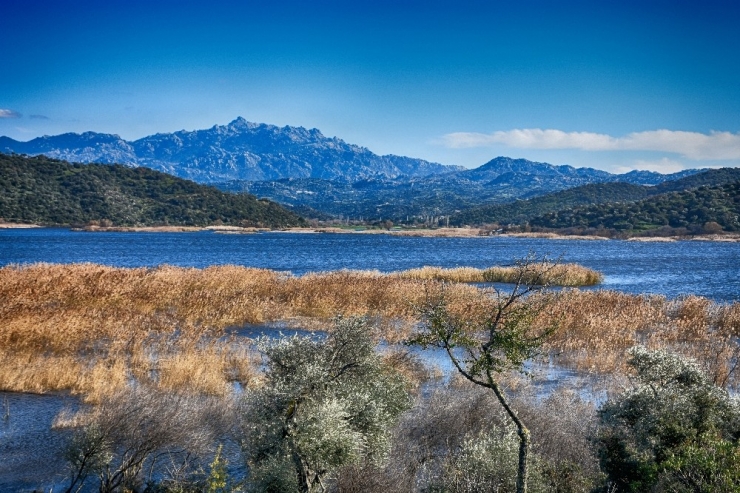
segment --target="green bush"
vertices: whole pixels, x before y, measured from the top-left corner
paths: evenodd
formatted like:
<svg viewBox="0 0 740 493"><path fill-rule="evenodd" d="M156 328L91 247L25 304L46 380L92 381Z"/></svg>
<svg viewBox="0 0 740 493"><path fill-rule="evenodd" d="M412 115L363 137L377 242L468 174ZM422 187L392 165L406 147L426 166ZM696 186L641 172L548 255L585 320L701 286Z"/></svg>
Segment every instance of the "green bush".
<svg viewBox="0 0 740 493"><path fill-rule="evenodd" d="M402 412L411 405L403 378L381 362L369 334L369 327L363 318L339 318L335 328L326 338L294 336L278 340L262 339L257 345L267 360L266 385L247 394L246 429L252 489L256 491L324 491L326 481L342 466L365 459L379 464L385 458L390 444L390 430Z"/></svg>
<svg viewBox="0 0 740 493"><path fill-rule="evenodd" d="M629 350L630 358L628 362L636 371L636 381L633 387L621 395L606 402L600 411L602 429L598 437L602 467L617 491L635 492L650 491L690 491L699 492L740 491L739 455L738 442L740 435L740 406L737 399L713 384L694 362L664 351L650 351L640 346Z"/></svg>

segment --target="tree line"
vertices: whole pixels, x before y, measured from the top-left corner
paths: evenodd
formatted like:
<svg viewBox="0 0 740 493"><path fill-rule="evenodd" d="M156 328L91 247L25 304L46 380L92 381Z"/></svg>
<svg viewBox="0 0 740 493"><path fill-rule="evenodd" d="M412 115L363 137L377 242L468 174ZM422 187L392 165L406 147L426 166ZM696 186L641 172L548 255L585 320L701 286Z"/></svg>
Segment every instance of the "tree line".
<svg viewBox="0 0 740 493"><path fill-rule="evenodd" d="M700 233L703 225L708 222L718 223L723 231L736 231L738 226L735 217L737 213L737 184L740 180L740 169L732 168L712 169L673 181L665 182L655 186L644 186L625 183L606 183L585 185L550 194L502 204L493 204L464 210L451 216L450 223L456 226L494 224L504 227L534 227L556 229L583 229L639 232L663 227L684 228L686 232Z"/></svg>
<svg viewBox="0 0 740 493"><path fill-rule="evenodd" d="M529 222L533 226L556 229L561 228L603 228L627 231L644 231L665 226L698 230L710 223L716 224L715 231L740 231L740 180L726 185L710 187L701 187L695 190L667 193L632 203L608 203L550 213L534 218Z"/></svg>

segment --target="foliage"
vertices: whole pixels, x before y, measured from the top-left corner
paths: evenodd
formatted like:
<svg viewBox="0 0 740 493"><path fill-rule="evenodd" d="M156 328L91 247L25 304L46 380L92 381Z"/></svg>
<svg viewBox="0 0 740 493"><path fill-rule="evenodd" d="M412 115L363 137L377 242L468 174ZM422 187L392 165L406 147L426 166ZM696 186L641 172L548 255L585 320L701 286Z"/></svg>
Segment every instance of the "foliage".
<svg viewBox="0 0 740 493"><path fill-rule="evenodd" d="M662 350L651 351L639 346L629 350L629 364L637 372L635 385L621 395L606 402L599 412L603 428L598 437L602 467L619 491L740 491L740 475L738 471L740 427L740 404L725 391L713 384L694 362Z"/></svg>
<svg viewBox="0 0 740 493"><path fill-rule="evenodd" d="M515 428L501 429L494 425L484 432L477 434L468 434L456 453L451 454L445 465L441 480L441 491L452 493L472 493L486 491L505 493L516 492L517 480L519 440ZM544 486L537 461L533 461L529 477L528 485L530 491L544 491Z"/></svg>
<svg viewBox="0 0 740 493"><path fill-rule="evenodd" d="M546 335L552 331L551 326L539 330L534 327L535 318L550 305L548 296L536 292L549 285L544 281L548 272L557 266L546 258L538 259L531 253L528 257L516 262L517 272L514 284L509 292L493 291L487 311L488 315L481 320L453 315L448 309L444 297L430 300L420 310L424 320L423 330L409 341L413 344L418 344L425 348L431 346L443 349L459 373L467 380L492 391L516 428L519 439L519 455L516 492L527 492L528 462L530 443L530 433L509 401L499 380L501 374L511 370L522 371L525 362L537 355Z"/></svg>
<svg viewBox="0 0 740 493"><path fill-rule="evenodd" d="M550 213L534 218L529 222L533 226L548 228L605 228L624 231L642 231L667 226L674 228L686 228L690 231L700 233L707 223L717 223L724 231L740 231L740 180L720 186L704 187L689 191L666 193L632 203L611 203L578 208ZM712 225L710 229L717 228Z"/></svg>
<svg viewBox="0 0 740 493"><path fill-rule="evenodd" d="M223 446L219 446L215 456L209 467L209 473L206 482L205 493L226 493L231 490L229 488L228 462L222 455Z"/></svg>
<svg viewBox="0 0 740 493"><path fill-rule="evenodd" d="M303 225L303 220L275 203L259 200L253 196L224 193L216 189L145 168L131 168L119 165L72 164L40 156L32 158L21 156L0 154L0 216L4 221L53 225L80 225L92 222L103 222L118 226L153 225L182 225L203 226L217 224L245 226L276 227Z"/></svg>
<svg viewBox="0 0 740 493"><path fill-rule="evenodd" d="M655 186L646 186L615 182L584 185L557 192L504 204L490 204L474 207L452 215L449 224L458 225L477 225L490 223L509 224L524 224L536 218L550 214L567 215L572 209L603 204L633 203L670 192L681 192L702 187L717 187L735 182L740 179L740 170L733 168L708 170L675 180L666 181ZM566 226L560 225L556 227L571 227L573 224ZM539 224L540 218L534 222Z"/></svg>
<svg viewBox="0 0 740 493"><path fill-rule="evenodd" d="M491 204L472 208L452 215L450 219L450 224L457 225L473 225L489 223L512 224L523 224L535 217L551 212L569 209L574 207L609 202L629 202L643 199L649 195L649 187L624 183L602 183L584 185L553 193L505 204Z"/></svg>
<svg viewBox="0 0 740 493"><path fill-rule="evenodd" d="M651 194L656 195L668 192L679 192L704 187L714 187L729 184L740 180L740 168L727 167L716 169L708 169L698 173L688 175L676 180L665 181L653 187Z"/></svg>
<svg viewBox="0 0 740 493"><path fill-rule="evenodd" d="M247 397L246 428L250 468L254 471L253 488L259 491L324 491L325 481L341 466L366 458L377 463L383 462L389 446L389 428L410 404L403 379L383 364L375 351L366 320L359 318L337 318L335 328L326 338L294 336L277 340L261 339L257 345L267 359L266 382L264 387L250 392Z"/></svg>

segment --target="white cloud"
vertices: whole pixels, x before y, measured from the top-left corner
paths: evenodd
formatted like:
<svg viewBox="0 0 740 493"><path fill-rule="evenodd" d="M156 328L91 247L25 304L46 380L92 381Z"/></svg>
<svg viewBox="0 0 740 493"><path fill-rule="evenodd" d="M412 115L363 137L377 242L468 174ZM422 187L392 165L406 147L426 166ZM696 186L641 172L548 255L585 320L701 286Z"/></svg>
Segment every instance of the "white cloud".
<svg viewBox="0 0 740 493"><path fill-rule="evenodd" d="M5 118L20 118L21 114L13 110L0 108L0 119Z"/></svg>
<svg viewBox="0 0 740 493"><path fill-rule="evenodd" d="M642 160L638 160L635 162L634 169L652 171L664 174L674 173L685 169L685 166L680 162L666 158L661 158L663 159L652 161Z"/></svg>
<svg viewBox="0 0 740 493"><path fill-rule="evenodd" d="M552 129L516 129L508 131L498 131L490 134L461 132L448 134L442 137L442 144L451 148L485 147L501 144L514 148L531 149L574 149L590 151L653 151L674 153L690 159L699 160L723 160L740 159L740 133L735 134L728 132L712 132L705 134L694 132L659 130L632 133L622 137L615 137L605 134L586 132L568 132Z"/></svg>

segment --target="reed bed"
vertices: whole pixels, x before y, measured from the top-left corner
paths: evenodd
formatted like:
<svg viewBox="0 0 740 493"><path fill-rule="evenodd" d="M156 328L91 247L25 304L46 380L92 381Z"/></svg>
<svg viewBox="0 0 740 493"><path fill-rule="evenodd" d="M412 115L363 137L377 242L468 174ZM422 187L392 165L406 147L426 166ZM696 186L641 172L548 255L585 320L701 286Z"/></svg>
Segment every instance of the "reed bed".
<svg viewBox="0 0 740 493"><path fill-rule="evenodd" d="M537 323L543 325L557 323L559 328L548 340L546 347L548 354L561 364L590 372L609 373L626 371L626 349L638 344L654 349L664 348L697 360L717 385L739 389L740 382L740 303L720 304L699 296L689 296L671 300L661 296L640 296L611 291L592 291L568 290L556 294L553 301L558 309L543 313Z"/></svg>
<svg viewBox="0 0 740 493"><path fill-rule="evenodd" d="M275 322L330 331L335 315L373 317L379 337L391 343L405 340L418 324L418 306L444 292L449 311L471 319L484 319L490 306L491 292L462 282L442 283L442 279L469 282L472 273L467 269L424 269L388 274L372 271L342 271L310 274L298 277L263 269L228 266L193 269L168 266L128 269L89 264L64 265L38 264L26 266L7 266L0 269L0 389L37 392L68 390L83 395L90 402L100 401L109 393L137 381L166 389L191 389L205 394L222 395L231 391L235 381L244 386L260 384L259 359L252 353L248 341L226 335L229 327ZM592 372L607 373L624 371L624 350L636 344L672 349L697 359L721 386L739 386L737 365L740 360L740 303L724 305L694 296L671 300L658 296L639 296L609 291L584 291L569 289L550 294L548 305L536 321L539 328L557 324L544 349L559 364ZM428 273L443 272L441 278Z"/></svg>
<svg viewBox="0 0 740 493"><path fill-rule="evenodd" d="M243 341L225 337L226 327L282 321L298 325L309 325L314 329L331 329L333 317L358 315L375 316L387 340L396 342L407 336L415 323L416 308L433 287L422 281L397 278L375 272L338 271L296 277L263 269L226 266L195 269L171 267L124 269L91 264L61 265L39 264L24 266L7 266L0 270L0 389L20 391L70 390L84 395L92 403L105 397L105 393L135 381L170 389L188 388L209 394L227 393L235 381L247 386L259 383L259 374L249 350L242 347ZM481 295L474 286L458 285L447 288L448 294L462 306Z"/></svg>
<svg viewBox="0 0 740 493"><path fill-rule="evenodd" d="M425 267L398 272L394 275L404 279L432 280L465 283L481 283L488 282L511 283L516 282L519 274L517 266L493 267L485 269L479 269L471 267L444 268L424 266ZM597 285L603 281L603 277L600 273L577 264L561 264L537 265L537 269L527 270L521 281L525 283L569 287Z"/></svg>

